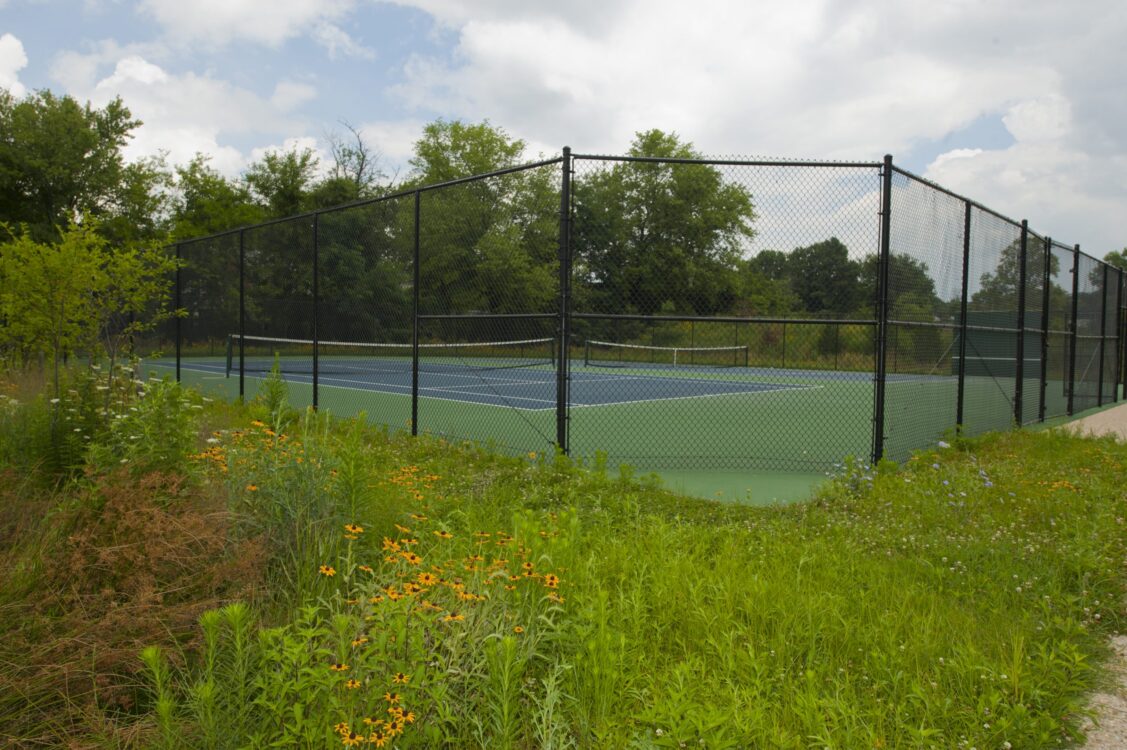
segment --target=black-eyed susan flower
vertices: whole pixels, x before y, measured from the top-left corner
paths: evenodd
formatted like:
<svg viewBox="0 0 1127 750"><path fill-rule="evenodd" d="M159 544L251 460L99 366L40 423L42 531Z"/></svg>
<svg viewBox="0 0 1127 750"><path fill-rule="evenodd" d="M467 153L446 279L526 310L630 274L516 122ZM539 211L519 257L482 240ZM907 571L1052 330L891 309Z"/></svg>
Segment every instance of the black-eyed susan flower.
<svg viewBox="0 0 1127 750"><path fill-rule="evenodd" d="M351 642L352 647L357 647L365 644L369 642L368 637L364 636L359 636Z"/></svg>
<svg viewBox="0 0 1127 750"><path fill-rule="evenodd" d="M385 692L384 697L385 701L392 705L400 703L401 697L397 692L390 692Z"/></svg>
<svg viewBox="0 0 1127 750"><path fill-rule="evenodd" d="M518 625L513 628L513 632L519 635L524 633L524 629L522 626Z"/></svg>
<svg viewBox="0 0 1127 750"><path fill-rule="evenodd" d="M388 737L381 732L373 732L368 738L368 742L377 748L385 747L389 739Z"/></svg>
<svg viewBox="0 0 1127 750"><path fill-rule="evenodd" d="M258 486L254 484L248 484L245 489L249 492L255 492L259 490Z"/></svg>
<svg viewBox="0 0 1127 750"><path fill-rule="evenodd" d="M551 591L547 596L548 600L560 604L564 603L565 599L554 591Z"/></svg>
<svg viewBox="0 0 1127 750"><path fill-rule="evenodd" d="M398 543L394 541L387 537L384 537L382 541L382 548L387 551L394 552L399 552L401 548Z"/></svg>
<svg viewBox="0 0 1127 750"><path fill-rule="evenodd" d="M401 720L406 724L410 724L414 723L416 717L413 712L408 712L400 716Z"/></svg>
<svg viewBox="0 0 1127 750"><path fill-rule="evenodd" d="M401 672L399 672L394 675L393 680L393 684L407 684L411 677Z"/></svg>
<svg viewBox="0 0 1127 750"><path fill-rule="evenodd" d="M419 584L412 582L408 582L403 585L404 593L408 595L414 595L420 593L423 589Z"/></svg>
<svg viewBox="0 0 1127 750"><path fill-rule="evenodd" d="M358 570L368 573L374 573L373 568L367 565L362 564L358 566Z"/></svg>
<svg viewBox="0 0 1127 750"><path fill-rule="evenodd" d="M364 530L362 526L350 523L344 525L344 529L347 533L355 535L363 534Z"/></svg>
<svg viewBox="0 0 1127 750"><path fill-rule="evenodd" d="M334 730L336 733L344 735L349 733L350 729L349 724L341 722L334 726Z"/></svg>
<svg viewBox="0 0 1127 750"><path fill-rule="evenodd" d="M404 728L402 722L398 719L394 719L386 723L386 731L389 736L393 736L402 732Z"/></svg>
<svg viewBox="0 0 1127 750"><path fill-rule="evenodd" d="M546 574L543 578L543 582L544 586L554 589L558 587L559 583L559 578L554 574Z"/></svg>
<svg viewBox="0 0 1127 750"><path fill-rule="evenodd" d="M447 540L453 538L453 534L445 530L438 530L433 532L436 536L442 539Z"/></svg>
<svg viewBox="0 0 1127 750"><path fill-rule="evenodd" d="M432 586L436 584L438 580L436 576L428 572L420 572L416 578L418 583L424 586Z"/></svg>
<svg viewBox="0 0 1127 750"><path fill-rule="evenodd" d="M464 615L456 612L451 612L441 618L443 622L465 621Z"/></svg>
<svg viewBox="0 0 1127 750"><path fill-rule="evenodd" d="M357 689L361 687L361 681L354 679L350 679L346 681L345 686L348 689Z"/></svg>
<svg viewBox="0 0 1127 750"><path fill-rule="evenodd" d="M412 565L417 565L422 562L422 558L414 552L408 552L402 554L403 559L407 562Z"/></svg>
<svg viewBox="0 0 1127 750"><path fill-rule="evenodd" d="M418 522L424 522L428 520L427 516L421 514L413 513L411 515L412 519Z"/></svg>
<svg viewBox="0 0 1127 750"><path fill-rule="evenodd" d="M329 577L335 576L336 572L332 566L324 565L319 566L319 574Z"/></svg>
<svg viewBox="0 0 1127 750"><path fill-rule="evenodd" d="M399 524L394 524L395 528L402 534L406 534L408 535L412 533L410 528L403 526Z"/></svg>
<svg viewBox="0 0 1127 750"><path fill-rule="evenodd" d="M349 670L349 665L342 663L334 663L329 666L330 671L339 672L344 672Z"/></svg>
<svg viewBox="0 0 1127 750"><path fill-rule="evenodd" d="M354 732L350 732L347 734L342 735L342 744L345 746L355 746L365 741L365 736Z"/></svg>
<svg viewBox="0 0 1127 750"><path fill-rule="evenodd" d="M526 561L521 564L522 569L526 571L531 571L535 568L534 563Z"/></svg>

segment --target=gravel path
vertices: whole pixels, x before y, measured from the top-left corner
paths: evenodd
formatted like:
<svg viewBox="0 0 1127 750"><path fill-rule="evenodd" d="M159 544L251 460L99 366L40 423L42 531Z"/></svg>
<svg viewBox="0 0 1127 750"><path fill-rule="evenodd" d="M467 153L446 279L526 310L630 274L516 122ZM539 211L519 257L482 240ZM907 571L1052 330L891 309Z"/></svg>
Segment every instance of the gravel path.
<svg viewBox="0 0 1127 750"><path fill-rule="evenodd" d="M1090 705L1097 712L1097 723L1090 731L1087 742L1084 746L1085 750L1122 750L1127 747L1127 635L1119 635L1112 639L1111 644L1114 654L1111 670L1116 679L1114 687L1092 696ZM1112 434L1122 441L1127 440L1127 403L1066 424L1065 428L1078 434L1101 436Z"/></svg>

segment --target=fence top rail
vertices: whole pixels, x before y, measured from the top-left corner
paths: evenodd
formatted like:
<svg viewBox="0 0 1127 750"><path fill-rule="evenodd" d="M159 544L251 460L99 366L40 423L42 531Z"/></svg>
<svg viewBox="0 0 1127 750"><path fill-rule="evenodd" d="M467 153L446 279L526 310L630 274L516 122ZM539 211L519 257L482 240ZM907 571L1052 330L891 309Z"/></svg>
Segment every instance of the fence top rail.
<svg viewBox="0 0 1127 750"><path fill-rule="evenodd" d="M236 234L249 230L333 213L411 196L417 193L427 192L466 183L483 180L561 163L564 157L560 156L549 159L526 163L498 170L400 190L379 196L276 218L200 236L185 238L169 243L167 247L183 246Z"/></svg>
<svg viewBox="0 0 1127 750"><path fill-rule="evenodd" d="M1009 223L1017 227L1021 227L1021 222L1013 219L992 209L919 175L894 165L893 171L922 184L934 190L966 203L972 207Z"/></svg>
<svg viewBox="0 0 1127 750"><path fill-rule="evenodd" d="M862 162L815 160L755 159L709 158L644 157L640 156L623 156L592 154L573 154L572 158L576 160L652 163L725 166L795 167L829 167L868 169L878 169L882 167L882 162Z"/></svg>

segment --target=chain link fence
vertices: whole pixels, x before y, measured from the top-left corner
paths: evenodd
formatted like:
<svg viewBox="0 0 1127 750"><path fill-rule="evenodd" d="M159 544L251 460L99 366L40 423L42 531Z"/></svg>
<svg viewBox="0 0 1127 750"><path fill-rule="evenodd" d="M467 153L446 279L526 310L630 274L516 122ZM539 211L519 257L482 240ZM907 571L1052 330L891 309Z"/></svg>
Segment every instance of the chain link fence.
<svg viewBox="0 0 1127 750"><path fill-rule="evenodd" d="M892 164L647 158L570 154L556 158L180 243L175 304L187 312L168 326L176 355L151 361L206 392L226 397L254 397L272 368L287 380L292 404L366 416L388 428L483 444L516 455L561 450L590 463L630 464L642 469L733 469L824 471L848 457L901 459L958 428L968 435L1042 421L1118 400L1124 374L1124 273Z"/></svg>

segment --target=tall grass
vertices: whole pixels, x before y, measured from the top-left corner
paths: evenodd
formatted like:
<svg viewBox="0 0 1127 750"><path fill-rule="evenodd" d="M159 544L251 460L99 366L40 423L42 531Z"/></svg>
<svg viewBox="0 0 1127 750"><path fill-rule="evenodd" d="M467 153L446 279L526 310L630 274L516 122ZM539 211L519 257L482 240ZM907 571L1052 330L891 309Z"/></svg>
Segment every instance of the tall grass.
<svg viewBox="0 0 1127 750"><path fill-rule="evenodd" d="M146 652L151 688L134 721L147 728L139 744L175 747L687 747L1058 747L1078 740L1086 694L1099 683L1107 635L1123 627L1127 446L1049 432L993 436L919 454L903 466L850 464L815 500L789 507L749 508L689 499L551 457L510 458L432 438L390 436L324 415L259 405L242 412L208 408L222 423L193 454L191 475L224 491L239 537L265 539L264 597L201 616L199 645L170 660Z"/></svg>

